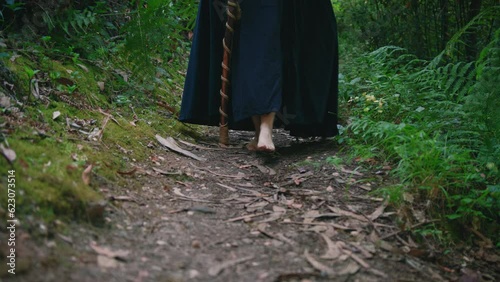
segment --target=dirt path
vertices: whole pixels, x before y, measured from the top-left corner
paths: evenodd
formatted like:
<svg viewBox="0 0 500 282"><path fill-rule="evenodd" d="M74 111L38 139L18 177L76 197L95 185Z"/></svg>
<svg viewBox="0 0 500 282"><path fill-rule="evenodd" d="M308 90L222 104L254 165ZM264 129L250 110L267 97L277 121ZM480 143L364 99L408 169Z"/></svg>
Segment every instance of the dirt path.
<svg viewBox="0 0 500 282"><path fill-rule="evenodd" d="M29 272L15 277L17 281L271 281L442 281L457 278L458 273L447 272L439 260L432 263L423 260L421 255L416 256L419 246L393 223L393 213L381 199L370 196L368 192L384 181L384 171L371 172L341 164L328 164L325 159L337 155L333 142L309 141L293 142L280 130L277 134L278 153L272 156L250 153L242 148L220 149L210 144L203 144L203 149L181 144L185 148L208 161L197 161L166 150L159 146L152 151L151 162L137 165L138 169L121 176L128 184L120 187L111 185L102 180L101 190L110 200L104 211L105 222L103 227L75 225L68 228L69 234L53 234L34 248L37 258L32 261ZM234 133L237 142L251 139L247 133Z"/></svg>

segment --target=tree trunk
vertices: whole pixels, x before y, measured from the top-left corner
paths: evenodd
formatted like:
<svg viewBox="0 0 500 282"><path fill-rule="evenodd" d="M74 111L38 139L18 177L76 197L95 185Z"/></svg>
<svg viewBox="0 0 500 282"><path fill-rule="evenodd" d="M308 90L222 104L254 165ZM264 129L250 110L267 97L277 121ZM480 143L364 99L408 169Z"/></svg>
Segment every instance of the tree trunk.
<svg viewBox="0 0 500 282"><path fill-rule="evenodd" d="M466 58L468 61L472 61L476 59L478 54L477 34L475 31L468 33L465 40L466 46ZM467 22L469 22L480 13L481 8L482 0L471 0L468 13L467 16Z"/></svg>
<svg viewBox="0 0 500 282"><path fill-rule="evenodd" d="M422 46L423 38L422 29L419 12L419 1L417 0L412 0L411 6L412 6L414 17L414 26L415 28L413 42L412 46ZM423 57L425 53L425 51L421 48L417 48L416 53L418 57Z"/></svg>
<svg viewBox="0 0 500 282"><path fill-rule="evenodd" d="M448 23L449 25L448 18L448 0L440 0L440 6L441 26L441 31L440 44L439 46L442 51L445 48L447 43L449 39L449 33L448 29L449 29Z"/></svg>

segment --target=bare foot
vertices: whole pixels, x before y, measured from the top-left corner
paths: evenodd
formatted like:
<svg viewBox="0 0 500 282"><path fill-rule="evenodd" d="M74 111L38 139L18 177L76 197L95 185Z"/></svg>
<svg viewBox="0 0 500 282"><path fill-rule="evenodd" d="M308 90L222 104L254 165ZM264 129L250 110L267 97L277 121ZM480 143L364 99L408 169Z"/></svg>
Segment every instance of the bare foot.
<svg viewBox="0 0 500 282"><path fill-rule="evenodd" d="M255 131L255 136L246 147L250 151L271 152L275 152L275 146L272 140L273 123L274 121L275 113L271 113L258 116L252 116L252 121L254 125Z"/></svg>
<svg viewBox="0 0 500 282"><path fill-rule="evenodd" d="M274 152L275 150L275 146L272 140L272 129L265 128L261 128L261 130L258 141L257 146L257 151L266 152Z"/></svg>
<svg viewBox="0 0 500 282"><path fill-rule="evenodd" d="M251 140L246 146L246 148L250 151L257 151L258 149L257 144L258 146L258 140L255 138Z"/></svg>
<svg viewBox="0 0 500 282"><path fill-rule="evenodd" d="M247 144L246 148L250 151L257 151L258 149L258 143L260 132L261 121L261 117L259 116L252 116L252 120L255 130L255 135L253 139Z"/></svg>

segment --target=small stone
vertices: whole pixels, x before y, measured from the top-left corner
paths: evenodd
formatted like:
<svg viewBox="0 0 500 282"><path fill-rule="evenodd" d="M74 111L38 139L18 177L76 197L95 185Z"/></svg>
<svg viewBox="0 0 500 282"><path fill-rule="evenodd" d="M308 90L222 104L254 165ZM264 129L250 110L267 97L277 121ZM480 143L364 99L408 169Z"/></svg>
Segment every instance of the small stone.
<svg viewBox="0 0 500 282"><path fill-rule="evenodd" d="M202 248L201 247L201 242L198 240L193 240L192 243L192 247L196 249Z"/></svg>
<svg viewBox="0 0 500 282"><path fill-rule="evenodd" d="M10 108L11 106L10 98L6 96L4 96L0 94L0 107L6 109Z"/></svg>
<svg viewBox="0 0 500 282"><path fill-rule="evenodd" d="M47 243L46 241L46 246L49 248L55 248L57 246L55 241L48 241Z"/></svg>
<svg viewBox="0 0 500 282"><path fill-rule="evenodd" d="M193 279L199 276L200 273L196 270L193 269L189 270L188 275L190 279Z"/></svg>

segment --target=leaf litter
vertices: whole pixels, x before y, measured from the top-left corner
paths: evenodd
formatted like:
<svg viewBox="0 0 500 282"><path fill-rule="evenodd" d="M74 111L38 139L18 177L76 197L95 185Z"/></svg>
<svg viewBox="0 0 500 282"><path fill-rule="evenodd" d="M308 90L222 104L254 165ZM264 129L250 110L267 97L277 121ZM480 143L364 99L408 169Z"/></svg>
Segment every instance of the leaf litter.
<svg viewBox="0 0 500 282"><path fill-rule="evenodd" d="M240 145L221 151L214 140L193 144L159 136L152 139L171 150L166 153L161 146L147 146L157 155L163 155L163 160L133 164L138 169L124 170L120 175L135 175L124 178L124 187L107 187L108 200L124 204L107 208L104 214L109 225L105 230L85 231L73 230L59 239L71 244L75 250L85 250L90 245L96 257L95 262L103 272L95 272L87 263L72 266L82 270L76 276L93 271L94 277L105 279L107 269L121 269L113 272L114 281L142 280L147 281L280 281L280 277L312 281L326 281L338 278L351 281L425 281L458 280L461 276L468 277L450 264L447 269L422 260L415 256L420 249L425 251L426 246L415 242L406 231L433 222L428 219L403 229L396 225L394 212L385 200L369 195L366 186L375 191L380 184L370 178L375 174L344 163L341 168L325 165L315 168L295 165L306 158L320 159L321 154L332 155L336 153L332 146L311 143L306 141L295 146L284 133L277 131L279 157L248 153ZM89 184L93 167L88 165L81 179ZM241 134L241 143L251 139L251 135ZM106 186L94 178L92 184L99 187ZM99 239L100 245L88 241L95 236ZM486 254L481 256L496 261L497 257ZM71 120L83 129L84 123ZM140 175L139 169L150 173ZM193 159L201 162L195 165Z"/></svg>

